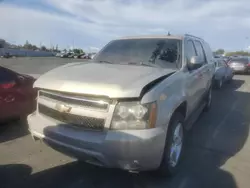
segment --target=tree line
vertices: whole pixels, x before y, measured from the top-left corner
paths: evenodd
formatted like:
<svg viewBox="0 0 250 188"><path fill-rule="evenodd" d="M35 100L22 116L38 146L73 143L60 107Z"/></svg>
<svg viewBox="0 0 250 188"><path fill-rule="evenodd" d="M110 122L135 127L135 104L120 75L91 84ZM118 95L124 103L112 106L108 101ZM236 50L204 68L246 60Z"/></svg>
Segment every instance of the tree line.
<svg viewBox="0 0 250 188"><path fill-rule="evenodd" d="M73 52L77 54L82 54L84 53L82 49L78 49L78 48L67 50L68 49L59 50L58 45L52 46L49 48L43 45L42 45L39 47L33 44L32 44L28 41L26 41L25 44L21 45L8 44L9 48L16 49L24 49L38 51L43 51L59 53L63 52L67 53L65 52Z"/></svg>
<svg viewBox="0 0 250 188"><path fill-rule="evenodd" d="M224 54L226 56L236 56L234 55L243 56L250 56L250 52L244 51L239 51L225 52L225 50L223 49L219 49L215 51L214 54L217 55L223 55Z"/></svg>

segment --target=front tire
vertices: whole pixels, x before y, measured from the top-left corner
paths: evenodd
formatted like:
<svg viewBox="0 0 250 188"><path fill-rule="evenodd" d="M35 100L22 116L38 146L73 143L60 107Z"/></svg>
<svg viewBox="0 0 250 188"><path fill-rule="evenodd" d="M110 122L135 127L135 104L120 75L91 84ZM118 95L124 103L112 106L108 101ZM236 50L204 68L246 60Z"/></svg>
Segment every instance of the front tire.
<svg viewBox="0 0 250 188"><path fill-rule="evenodd" d="M170 121L168 133L166 139L166 141L163 155L161 164L157 172L159 174L162 176L172 176L178 172L183 154L184 148L184 140L186 133L184 132L186 132L184 128L184 119L183 115L178 112L175 112Z"/></svg>

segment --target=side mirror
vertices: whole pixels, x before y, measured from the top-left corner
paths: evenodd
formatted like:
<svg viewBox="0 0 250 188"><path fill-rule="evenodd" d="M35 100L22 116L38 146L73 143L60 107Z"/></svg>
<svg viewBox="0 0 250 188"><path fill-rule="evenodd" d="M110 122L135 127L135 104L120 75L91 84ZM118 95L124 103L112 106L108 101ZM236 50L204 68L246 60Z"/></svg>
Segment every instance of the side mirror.
<svg viewBox="0 0 250 188"><path fill-rule="evenodd" d="M196 56L192 56L187 63L187 66L189 70L194 70L199 68L203 66L203 63L200 57Z"/></svg>

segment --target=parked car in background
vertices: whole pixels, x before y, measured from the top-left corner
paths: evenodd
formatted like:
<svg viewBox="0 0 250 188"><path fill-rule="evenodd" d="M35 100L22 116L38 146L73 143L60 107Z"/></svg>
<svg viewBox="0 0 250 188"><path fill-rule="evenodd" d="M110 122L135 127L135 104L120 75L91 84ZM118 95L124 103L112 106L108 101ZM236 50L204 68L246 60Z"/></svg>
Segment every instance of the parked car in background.
<svg viewBox="0 0 250 188"><path fill-rule="evenodd" d="M36 103L35 100L37 96L36 91L37 90L33 89L33 84L35 80L34 78L30 76L17 73L9 69L0 66L0 122L5 121L14 118L22 117L27 115L31 113L35 110Z"/></svg>
<svg viewBox="0 0 250 188"><path fill-rule="evenodd" d="M96 53L90 53L86 54L80 57L83 59L93 59L95 57Z"/></svg>
<svg viewBox="0 0 250 188"><path fill-rule="evenodd" d="M69 52L61 54L61 58L73 58L74 57L74 53L72 52Z"/></svg>
<svg viewBox="0 0 250 188"><path fill-rule="evenodd" d="M63 53L56 53L55 57L56 56L57 57L61 57Z"/></svg>
<svg viewBox="0 0 250 188"><path fill-rule="evenodd" d="M133 172L155 170L163 174L175 174L179 168L186 142L186 130L190 129L201 113L210 109L212 98L212 80L215 69L213 55L209 45L202 39L189 35L179 36L163 35L161 36L142 36L132 37L115 40L107 44L94 58L91 63L75 63L62 66L52 70L39 77L34 84L34 88L39 88L37 111L28 116L29 129L34 140L41 139L51 147L66 154L95 165L118 168Z"/></svg>
<svg viewBox="0 0 250 188"><path fill-rule="evenodd" d="M90 58L89 54L84 54L86 55L81 56L81 59L90 59Z"/></svg>
<svg viewBox="0 0 250 188"><path fill-rule="evenodd" d="M90 53L89 57L91 58L89 59L93 59L95 57L96 53Z"/></svg>
<svg viewBox="0 0 250 188"><path fill-rule="evenodd" d="M80 53L82 54L75 54L74 58L76 59L80 58L86 54L84 53Z"/></svg>
<svg viewBox="0 0 250 188"><path fill-rule="evenodd" d="M9 58L14 57L8 52L7 52L2 56L5 58Z"/></svg>
<svg viewBox="0 0 250 188"><path fill-rule="evenodd" d="M68 53L61 53L60 57L63 58L64 58L68 57Z"/></svg>
<svg viewBox="0 0 250 188"><path fill-rule="evenodd" d="M245 73L245 74L249 73L250 69L250 58L246 56L235 56L237 57L232 57L229 61L228 63L230 67L231 67L235 74L236 73Z"/></svg>
<svg viewBox="0 0 250 188"><path fill-rule="evenodd" d="M216 54L215 53L214 58L222 58L224 56Z"/></svg>
<svg viewBox="0 0 250 188"><path fill-rule="evenodd" d="M225 83L232 80L232 79L234 75L232 68L229 66L223 58L216 58L216 60L215 64L216 68L214 78L214 83L216 88L220 89L224 83Z"/></svg>
<svg viewBox="0 0 250 188"><path fill-rule="evenodd" d="M74 58L75 55L77 55L73 52L69 52L68 57L69 58Z"/></svg>

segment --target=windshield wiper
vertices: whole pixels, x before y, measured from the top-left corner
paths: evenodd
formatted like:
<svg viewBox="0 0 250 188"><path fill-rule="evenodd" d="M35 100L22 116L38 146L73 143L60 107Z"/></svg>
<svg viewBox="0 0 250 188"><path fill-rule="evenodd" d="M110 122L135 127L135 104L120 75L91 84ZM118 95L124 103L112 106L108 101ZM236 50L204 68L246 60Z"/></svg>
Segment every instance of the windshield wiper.
<svg viewBox="0 0 250 188"><path fill-rule="evenodd" d="M106 61L99 61L97 62L101 63L114 64L112 62Z"/></svg>

